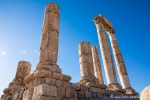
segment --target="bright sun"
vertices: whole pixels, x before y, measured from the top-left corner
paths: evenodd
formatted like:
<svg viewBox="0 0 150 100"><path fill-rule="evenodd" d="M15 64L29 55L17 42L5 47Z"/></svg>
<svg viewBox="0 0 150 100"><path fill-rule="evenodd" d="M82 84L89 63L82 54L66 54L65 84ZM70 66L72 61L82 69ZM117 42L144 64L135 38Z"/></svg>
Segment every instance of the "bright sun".
<svg viewBox="0 0 150 100"><path fill-rule="evenodd" d="M7 54L5 53L7 52L1 52L0 54L3 55Z"/></svg>

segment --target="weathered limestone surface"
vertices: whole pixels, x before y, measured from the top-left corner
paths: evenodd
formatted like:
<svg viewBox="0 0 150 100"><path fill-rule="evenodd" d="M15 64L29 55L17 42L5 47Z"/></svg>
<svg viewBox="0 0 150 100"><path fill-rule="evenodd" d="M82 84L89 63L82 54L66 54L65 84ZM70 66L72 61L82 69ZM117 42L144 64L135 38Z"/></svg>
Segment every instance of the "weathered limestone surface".
<svg viewBox="0 0 150 100"><path fill-rule="evenodd" d="M103 21L101 17L102 16L98 16L93 19L93 20L95 23L97 30L98 36L100 47L101 52L102 56L102 58L104 66L106 77L108 85L108 87L119 90L121 89L121 87L118 82L116 76L116 72L114 66L114 65L111 54L110 50L106 36L106 34L104 30L105 26L104 28L105 23L104 26L102 23Z"/></svg>
<svg viewBox="0 0 150 100"><path fill-rule="evenodd" d="M9 84L8 88L4 89L4 95L2 97L3 99L1 100L13 100L22 99L23 91L24 93L24 88L25 84L23 82L25 77L29 75L30 75L31 68L31 64L29 62L25 61L20 61L18 64L17 70L16 71L16 75L12 82Z"/></svg>
<svg viewBox="0 0 150 100"><path fill-rule="evenodd" d="M99 80L95 77L94 73L94 69L93 64L92 55L90 45L90 43L85 41L83 42L81 42L78 47L79 55L80 62L80 66L81 76L80 83L84 83L85 84L87 82L98 82Z"/></svg>
<svg viewBox="0 0 150 100"><path fill-rule="evenodd" d="M140 95L140 100L150 100L150 85L146 87L142 90L142 91Z"/></svg>
<svg viewBox="0 0 150 100"><path fill-rule="evenodd" d="M121 79L122 86L123 88L127 88L131 87L128 76L128 73L127 73L123 58L122 59L122 55L117 42L115 35L114 30L110 30L108 31L109 35L110 41L112 48L114 56L118 71L120 79Z"/></svg>
<svg viewBox="0 0 150 100"><path fill-rule="evenodd" d="M96 77L100 80L100 84L104 84L103 75L102 74L102 70L99 57L98 52L96 45L95 44L92 48L92 54L93 60L94 70Z"/></svg>
<svg viewBox="0 0 150 100"><path fill-rule="evenodd" d="M80 43L78 47L80 49L78 50L79 52L80 65L81 67L80 66L81 70L81 76L85 77L89 75L89 76L92 75L94 76L94 71L92 59L92 54L90 48L90 43L88 42L84 42Z"/></svg>
<svg viewBox="0 0 150 100"><path fill-rule="evenodd" d="M24 61L20 61L18 64L18 65L15 78L19 79L23 79L27 76L30 75L31 68L31 64L28 62Z"/></svg>
<svg viewBox="0 0 150 100"><path fill-rule="evenodd" d="M42 33L41 43L40 50L39 62L48 62L55 63L57 62L58 50L58 44L59 28L59 9L58 5L50 3L50 5L49 3L46 7L44 18L42 30L43 35Z"/></svg>
<svg viewBox="0 0 150 100"><path fill-rule="evenodd" d="M121 82L122 85L124 90L125 90L126 94L133 94L137 95L138 93L131 87L128 75L126 69L121 53L116 39L115 35L114 31L115 32L113 28L111 23L105 18L103 17L105 16L100 15L98 16L93 19L97 27L98 34L99 32L100 34L102 29L104 34L104 28L105 28L107 33L108 33L110 40L114 56L116 64L119 74L119 75ZM108 84L108 87L111 87L118 88L119 84L117 83L118 86L113 87L115 86L111 83L112 84ZM101 49L101 52L103 52L103 49ZM103 41L101 40L100 42L102 43ZM105 62L104 65L105 67ZM105 53L104 55L106 55ZM123 90L122 92L124 92ZM100 36L99 37L100 39ZM103 58L103 55L102 56ZM106 75L107 77L107 74ZM120 89L119 90L120 92Z"/></svg>
<svg viewBox="0 0 150 100"><path fill-rule="evenodd" d="M114 56L114 57L118 71L120 79L123 89L125 89L127 94L131 94L129 93L134 94L136 94L135 90L131 87L127 71L125 65L121 52L115 35L115 31L112 27L111 29L107 29L107 32L109 36L111 45L112 47L113 52Z"/></svg>
<svg viewBox="0 0 150 100"><path fill-rule="evenodd" d="M71 79L71 77L67 75L62 74L62 71L56 63L57 63L58 49L58 45L59 27L59 9L58 5L54 3L49 3L51 4L47 4L45 11L44 19L43 23L42 32L42 36L40 48L40 52L39 61L36 67L36 70L30 75L25 78L24 82L27 84L36 79L41 78L53 78L58 80L65 81L69 82Z"/></svg>

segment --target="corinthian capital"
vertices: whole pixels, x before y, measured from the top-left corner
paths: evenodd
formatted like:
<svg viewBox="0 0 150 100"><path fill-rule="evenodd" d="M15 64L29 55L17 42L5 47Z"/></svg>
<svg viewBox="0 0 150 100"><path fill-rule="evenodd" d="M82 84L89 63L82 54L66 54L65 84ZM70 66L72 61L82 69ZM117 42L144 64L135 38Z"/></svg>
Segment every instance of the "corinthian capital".
<svg viewBox="0 0 150 100"><path fill-rule="evenodd" d="M111 23L101 14L99 15L94 18L93 19L94 23L97 24L102 23L105 28L108 29L109 29L113 27Z"/></svg>
<svg viewBox="0 0 150 100"><path fill-rule="evenodd" d="M106 29L106 31L109 35L114 34L115 34L115 32L114 28L111 27L110 29Z"/></svg>
<svg viewBox="0 0 150 100"><path fill-rule="evenodd" d="M93 18L93 20L95 24L100 24L98 23L102 22L102 18L99 16L97 16Z"/></svg>

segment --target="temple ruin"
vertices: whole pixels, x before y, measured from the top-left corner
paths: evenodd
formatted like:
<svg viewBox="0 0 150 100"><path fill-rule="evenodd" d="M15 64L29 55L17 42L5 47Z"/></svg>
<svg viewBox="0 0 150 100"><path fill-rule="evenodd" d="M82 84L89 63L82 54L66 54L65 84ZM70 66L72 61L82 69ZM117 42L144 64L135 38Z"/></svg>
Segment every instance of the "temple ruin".
<svg viewBox="0 0 150 100"><path fill-rule="evenodd" d="M97 46L95 45L91 47L89 42L85 41L81 42L78 46L81 76L79 82L75 83L71 83L70 81L72 78L68 75L62 74L62 70L57 63L58 51L59 29L59 20L60 14L58 5L54 3L50 3L46 6L42 30L42 34L40 46L40 50L39 59L38 63L34 72L30 74L31 68L31 64L26 61L19 61L18 65L15 78L13 80L3 92L4 92L0 100L102 100L109 99L111 95L116 96L138 96L138 93L132 88L123 58L116 39L115 34L115 30L112 25L103 15L99 15L92 19L95 24L97 31L101 54L104 68L106 76L107 84L104 83L102 72L102 68L98 51ZM121 84L119 84L116 77L116 73L114 64L112 56L114 57ZM106 34L108 34L110 40L111 46L109 48L108 42L106 38ZM110 48L112 48L113 54L111 54ZM110 100L115 100L114 98Z"/></svg>

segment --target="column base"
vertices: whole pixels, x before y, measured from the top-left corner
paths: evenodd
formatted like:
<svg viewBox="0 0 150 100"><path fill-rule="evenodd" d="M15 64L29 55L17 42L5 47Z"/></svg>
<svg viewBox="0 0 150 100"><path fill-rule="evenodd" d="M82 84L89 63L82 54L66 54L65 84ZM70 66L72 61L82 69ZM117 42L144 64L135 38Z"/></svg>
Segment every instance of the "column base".
<svg viewBox="0 0 150 100"><path fill-rule="evenodd" d="M125 93L125 90L121 88L123 87L118 83L111 83L107 85L109 87L106 89L110 90L114 90L122 93Z"/></svg>
<svg viewBox="0 0 150 100"><path fill-rule="evenodd" d="M88 87L96 87L104 89L108 88L107 87L107 86L103 84L100 84L99 79L98 79L94 76L88 76L84 77L81 77L80 81L77 83L85 85Z"/></svg>
<svg viewBox="0 0 150 100"><path fill-rule="evenodd" d="M139 93L135 91L132 87L127 87L129 88L124 88L125 92L125 94L132 95L139 95Z"/></svg>
<svg viewBox="0 0 150 100"><path fill-rule="evenodd" d="M99 83L99 81L95 76L89 75L90 76L82 77L81 78L79 82L81 84L86 84L88 82L92 82Z"/></svg>
<svg viewBox="0 0 150 100"><path fill-rule="evenodd" d="M64 81L68 81L68 82L72 79L71 76L66 75L64 74L53 72L49 70L43 69L38 69L40 70L35 70L34 73L33 73L25 78L24 81L25 84L30 82L36 79L41 78L51 78Z"/></svg>
<svg viewBox="0 0 150 100"><path fill-rule="evenodd" d="M67 81L68 82L72 79L71 76L70 76L63 74L62 75L62 71L56 63L46 62L39 62L36 67L36 69L32 74L28 76L24 79L24 83L26 84L36 79L41 78L50 78L63 81Z"/></svg>
<svg viewBox="0 0 150 100"><path fill-rule="evenodd" d="M56 63L48 62L39 62L36 67L36 70L34 71L42 69L49 70L53 72L60 73L62 73L62 71Z"/></svg>

